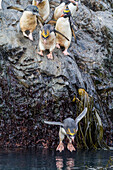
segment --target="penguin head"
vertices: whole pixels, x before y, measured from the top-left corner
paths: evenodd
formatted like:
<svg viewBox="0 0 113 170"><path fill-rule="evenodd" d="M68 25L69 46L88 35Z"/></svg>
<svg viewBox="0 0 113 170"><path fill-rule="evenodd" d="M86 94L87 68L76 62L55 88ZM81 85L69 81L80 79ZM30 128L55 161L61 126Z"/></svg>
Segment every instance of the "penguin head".
<svg viewBox="0 0 113 170"><path fill-rule="evenodd" d="M37 6L32 5L28 5L24 10L25 11L31 12L34 16L35 15L39 16L39 11Z"/></svg>
<svg viewBox="0 0 113 170"><path fill-rule="evenodd" d="M66 132L70 139L71 138L73 142L76 135L77 131L75 127L71 127L69 128L68 128Z"/></svg>
<svg viewBox="0 0 113 170"><path fill-rule="evenodd" d="M75 120L71 118L68 118L64 120L64 128L66 132L70 139L71 138L73 142L74 140L74 139L78 130L78 126L76 126L75 121Z"/></svg>
<svg viewBox="0 0 113 170"><path fill-rule="evenodd" d="M53 30L52 26L49 24L45 24L42 29L41 31L41 35L44 40L47 40L49 38L50 34Z"/></svg>
<svg viewBox="0 0 113 170"><path fill-rule="evenodd" d="M62 15L60 16L66 18L71 16L71 12L68 7L68 5L64 10Z"/></svg>

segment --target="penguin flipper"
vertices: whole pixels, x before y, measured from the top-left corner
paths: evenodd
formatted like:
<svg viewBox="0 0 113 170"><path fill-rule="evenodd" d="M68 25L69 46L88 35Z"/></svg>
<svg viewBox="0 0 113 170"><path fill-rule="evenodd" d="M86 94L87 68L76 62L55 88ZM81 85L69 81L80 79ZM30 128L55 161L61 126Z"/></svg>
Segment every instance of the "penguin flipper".
<svg viewBox="0 0 113 170"><path fill-rule="evenodd" d="M53 17L54 13L54 10L51 10L49 15L45 22L45 24L49 24L49 21L51 21Z"/></svg>
<svg viewBox="0 0 113 170"><path fill-rule="evenodd" d="M39 24L40 22L43 26L45 22L44 22L43 18L39 15L37 15L37 17L39 21Z"/></svg>
<svg viewBox="0 0 113 170"><path fill-rule="evenodd" d="M64 126L64 124L60 122L56 122L52 121L54 122L49 121L45 121L44 119L44 123L51 125L55 125Z"/></svg>
<svg viewBox="0 0 113 170"><path fill-rule="evenodd" d="M7 9L12 9L17 10L21 12L25 11L24 10L24 9L18 7L12 6L8 6Z"/></svg>
<svg viewBox="0 0 113 170"><path fill-rule="evenodd" d="M65 35L58 31L54 29L54 33L55 32L61 35L69 41L70 41Z"/></svg>
<svg viewBox="0 0 113 170"><path fill-rule="evenodd" d="M87 111L87 106L75 120L76 126L82 118L86 115Z"/></svg>

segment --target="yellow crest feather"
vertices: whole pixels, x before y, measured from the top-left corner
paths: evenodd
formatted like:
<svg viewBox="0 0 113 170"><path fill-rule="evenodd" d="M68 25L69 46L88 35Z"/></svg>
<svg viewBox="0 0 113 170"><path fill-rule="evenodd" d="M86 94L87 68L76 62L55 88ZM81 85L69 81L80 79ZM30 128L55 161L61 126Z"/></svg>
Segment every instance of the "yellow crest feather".
<svg viewBox="0 0 113 170"><path fill-rule="evenodd" d="M70 129L68 127L67 134L72 136L76 134L77 131L74 129L74 133L71 133Z"/></svg>
<svg viewBox="0 0 113 170"><path fill-rule="evenodd" d="M44 38L48 37L50 33L48 29L46 33L44 30L43 30L41 34Z"/></svg>

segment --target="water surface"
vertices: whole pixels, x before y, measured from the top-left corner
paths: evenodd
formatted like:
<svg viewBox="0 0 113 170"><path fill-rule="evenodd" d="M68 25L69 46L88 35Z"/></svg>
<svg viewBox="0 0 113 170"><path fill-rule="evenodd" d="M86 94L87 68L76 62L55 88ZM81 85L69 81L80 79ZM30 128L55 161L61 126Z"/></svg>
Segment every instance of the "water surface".
<svg viewBox="0 0 113 170"><path fill-rule="evenodd" d="M28 149L30 150L22 149L16 149L14 150L0 150L0 170L46 170L64 169L68 170L73 169L77 169L81 170L88 169L93 170L97 169L102 170L108 170L113 169L113 151L107 151L102 150L98 151L78 151L70 153L69 151L65 150L65 151L61 153L54 151L56 150L40 149Z"/></svg>

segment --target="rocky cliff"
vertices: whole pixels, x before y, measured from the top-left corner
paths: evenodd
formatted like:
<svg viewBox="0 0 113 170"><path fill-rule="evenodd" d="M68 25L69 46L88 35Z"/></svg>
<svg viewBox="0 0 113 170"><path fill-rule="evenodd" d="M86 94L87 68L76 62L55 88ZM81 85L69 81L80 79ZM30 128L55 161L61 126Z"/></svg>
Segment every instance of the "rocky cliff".
<svg viewBox="0 0 113 170"><path fill-rule="evenodd" d="M76 102L72 102L74 96L78 97L78 88L84 88L93 99L94 105L101 117L104 129L104 134L107 144L112 145L112 124L113 118L112 114L113 108L113 85L112 81L113 79L112 75L113 71L112 59L113 35L113 26L112 3L109 1L98 1L94 0L92 1L82 0L79 4L79 9L73 19L77 28L76 34L77 40L76 44L73 37L69 50L71 56L64 56L61 49L55 49L53 54L54 58L53 60L49 60L46 56L47 52L44 53L44 57L39 56L36 52L38 48L39 34L39 24L33 34L34 41L32 42L28 39L24 37L18 27L20 18L22 14L18 11L12 10L7 10L7 5L17 5L21 7L26 7L31 1L16 0L15 2L11 0L4 0L2 5L3 9L0 12L0 74L1 72L0 81L0 138L0 146L19 147L37 146L42 141L54 147L58 142L58 127L52 127L43 124L42 119L62 121L65 118L70 116L74 118L77 116L77 110L79 114ZM54 6L58 5L59 1L54 1Z"/></svg>

